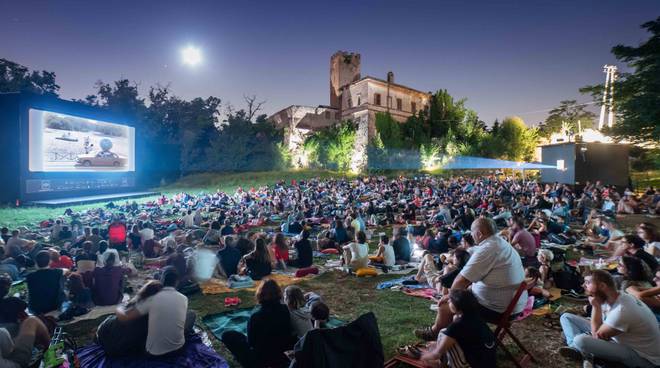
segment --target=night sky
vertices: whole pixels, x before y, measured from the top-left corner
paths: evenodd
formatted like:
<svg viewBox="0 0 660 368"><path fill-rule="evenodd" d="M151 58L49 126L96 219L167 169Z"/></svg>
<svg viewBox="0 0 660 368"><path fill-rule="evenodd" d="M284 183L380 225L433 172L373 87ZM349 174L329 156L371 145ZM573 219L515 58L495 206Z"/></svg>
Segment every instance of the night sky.
<svg viewBox="0 0 660 368"><path fill-rule="evenodd" d="M589 102L591 97L578 94L579 87L604 81L603 64L616 62L609 49L619 43L636 45L648 37L638 26L660 15L660 0L455 1L427 0L280 1L136 1L0 0L0 56L35 69L55 71L64 98L81 98L91 93L96 80L108 82L121 78L138 81L143 95L155 83L169 84L176 95L186 98L214 95L241 108L243 94L254 94L267 101L264 112L271 113L292 104L316 105L329 103L329 58L337 49L362 53L362 74L385 78L388 69L394 71L397 82L424 91L446 88L454 97L468 97L468 103L488 123L508 115L521 115L529 125L543 120L547 110L566 98ZM189 43L203 48L204 64L193 69L182 64L179 51Z"/></svg>

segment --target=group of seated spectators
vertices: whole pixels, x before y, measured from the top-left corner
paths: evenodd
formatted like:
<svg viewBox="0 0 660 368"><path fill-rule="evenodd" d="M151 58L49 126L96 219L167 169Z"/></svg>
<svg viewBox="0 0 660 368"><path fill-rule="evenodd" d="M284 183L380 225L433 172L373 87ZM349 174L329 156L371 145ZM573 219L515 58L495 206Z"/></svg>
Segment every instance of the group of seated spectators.
<svg viewBox="0 0 660 368"><path fill-rule="evenodd" d="M582 275L590 307L585 311L592 319L566 314L560 319L568 345L561 354L582 359L601 358L646 367L660 364L660 337L655 319L660 311L659 269L660 239L656 226L649 222L640 223L633 234L617 228L616 213L658 212L660 193L650 187L639 199L628 189L621 197L614 187L588 182L578 196L570 186L490 177L441 179L430 177L413 178L368 177L354 180L340 179L312 180L237 191L232 195L220 192L195 196L181 193L145 207L127 203L119 216L100 209L96 215L105 226L85 226L75 217L52 220L47 243L22 238L19 230L1 229L0 270L4 284L24 278L28 287L26 298L7 297L8 289L2 299L0 338L15 342L13 352L2 350L2 357L22 365L24 348L48 339L37 319L27 316L63 311L60 319L70 318L95 306L116 305L125 300L126 280L142 262L165 266L122 307L100 326L97 337L108 353L118 355L141 352L157 356L179 352L196 316L188 311L186 294L201 280L214 276L229 279L236 275L262 281L257 292L258 305L249 321L247 336L234 332L224 333L222 341L244 367L282 366L288 363L310 329L323 327L328 318L328 308L315 293L306 293L294 286L283 291L269 276L272 272L313 267L315 252L337 253L350 273L372 266L388 271L411 262L418 268L413 280L430 285L436 291L437 313L433 324L413 331L418 338L437 342L422 352L410 347L405 351L431 363L448 356L455 366L494 367L495 340L486 323L499 320L522 282L528 286L512 311L514 317L523 312L528 294L547 299L555 283L557 252L540 243L575 244L586 254L606 252L618 258L618 268L610 273L598 269ZM254 227L280 222L276 231L268 233ZM371 231L377 227L393 228L392 236ZM370 254L369 240L378 240L376 250ZM127 343L117 341L117 336L131 336Z"/></svg>

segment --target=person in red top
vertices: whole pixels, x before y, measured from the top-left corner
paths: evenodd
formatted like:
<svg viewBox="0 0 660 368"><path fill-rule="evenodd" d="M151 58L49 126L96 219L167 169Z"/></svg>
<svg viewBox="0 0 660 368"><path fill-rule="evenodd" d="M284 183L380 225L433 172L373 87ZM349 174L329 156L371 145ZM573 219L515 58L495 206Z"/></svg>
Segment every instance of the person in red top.
<svg viewBox="0 0 660 368"><path fill-rule="evenodd" d="M71 258L64 255L60 255L59 249L56 247L54 247L49 250L50 255L50 259L49 268L72 269L73 267L73 262Z"/></svg>
<svg viewBox="0 0 660 368"><path fill-rule="evenodd" d="M110 247L119 250L127 251L126 241L127 233L127 229L126 225L122 222L116 220L111 223L108 228L108 239Z"/></svg>
<svg viewBox="0 0 660 368"><path fill-rule="evenodd" d="M272 251L274 255L275 265L278 268L282 269L286 269L286 265L289 260L289 250L286 239L282 233L277 233L271 245Z"/></svg>

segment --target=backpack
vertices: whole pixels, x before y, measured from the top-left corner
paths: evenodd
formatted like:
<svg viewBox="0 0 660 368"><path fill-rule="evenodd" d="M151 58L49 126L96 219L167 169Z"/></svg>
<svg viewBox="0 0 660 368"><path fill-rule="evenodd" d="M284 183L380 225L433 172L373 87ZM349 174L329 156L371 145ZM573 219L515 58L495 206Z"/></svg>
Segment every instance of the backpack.
<svg viewBox="0 0 660 368"><path fill-rule="evenodd" d="M552 276L555 286L558 288L566 290L573 290L576 292L580 293L583 291L582 286L582 279L580 274L577 269L565 263L564 263L562 268L560 270L553 272Z"/></svg>
<svg viewBox="0 0 660 368"><path fill-rule="evenodd" d="M574 238L566 236L567 235L561 234L549 233L548 236L548 240L553 243L563 245L573 244L577 241Z"/></svg>

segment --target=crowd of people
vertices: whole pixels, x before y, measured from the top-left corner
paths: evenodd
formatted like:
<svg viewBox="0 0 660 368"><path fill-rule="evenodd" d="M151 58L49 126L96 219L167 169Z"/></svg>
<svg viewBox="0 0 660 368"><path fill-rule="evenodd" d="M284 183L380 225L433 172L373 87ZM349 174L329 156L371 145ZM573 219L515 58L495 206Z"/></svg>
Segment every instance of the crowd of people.
<svg viewBox="0 0 660 368"><path fill-rule="evenodd" d="M626 188L622 197L614 187L590 182L578 191L564 184L542 185L537 182L491 176L440 178L431 176L390 178L373 176L356 179L314 179L223 193L177 194L140 205L129 203L77 213L68 209L63 217L41 223L41 238L29 229L1 229L0 266L4 293L0 302L0 344L3 360L24 367L26 348L48 342L48 331L39 317L57 311L59 320L68 320L96 306L120 305L115 314L98 327L97 339L109 355L146 354L157 356L179 353L196 318L188 308L187 295L199 291L198 282L213 277L236 281L261 280L256 295L258 305L249 320L247 335L231 330L222 335L222 342L244 367L285 366L295 357L310 330L322 328L329 317L329 308L319 296L291 285L284 290L268 275L313 267L315 253L338 254L344 271L357 274L362 270L376 267L386 273L408 263L418 268L413 281L426 284L436 290L437 311L434 323L414 330L415 337L432 342L424 349L409 345L398 351L433 364L448 359L451 366L494 367L496 340L486 323L499 320L523 281L528 287L513 309L513 317L523 312L528 295L549 299L551 287L567 288L556 263L564 258L565 250L547 244L573 245L584 253L617 257L617 270L580 270L590 308L583 311L588 317L565 313L560 320L568 345L559 352L566 357L586 360L603 359L646 368L660 364L660 332L656 320L660 311L659 231L651 222L641 222L632 234L618 228L616 214L643 213L652 216L660 211L660 191L650 188L639 197ZM127 281L145 267L157 271L135 294ZM24 279L28 295L7 296L11 283ZM572 293L581 294L581 284L572 282ZM378 245L370 252L370 241Z"/></svg>

